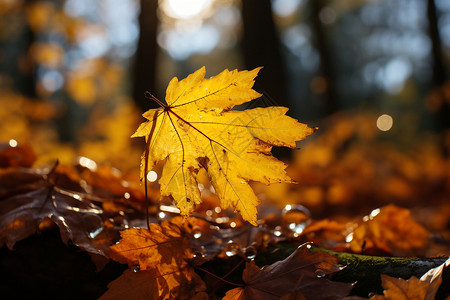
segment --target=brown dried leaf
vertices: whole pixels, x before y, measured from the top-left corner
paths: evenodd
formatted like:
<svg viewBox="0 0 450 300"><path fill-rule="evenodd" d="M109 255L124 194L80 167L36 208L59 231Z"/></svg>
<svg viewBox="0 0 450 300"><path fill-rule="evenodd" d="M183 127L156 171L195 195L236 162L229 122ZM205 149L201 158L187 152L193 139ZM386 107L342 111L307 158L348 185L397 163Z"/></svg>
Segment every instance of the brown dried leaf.
<svg viewBox="0 0 450 300"><path fill-rule="evenodd" d="M17 241L21 240L36 232L42 222L46 219L50 219L59 227L62 239L65 243L70 239L74 244L91 253L103 255L114 237L114 232L103 226L102 211L99 207L91 202L92 196L82 192L84 190L79 183L70 179L65 172L58 171L59 168L55 168L49 172L45 169L8 169L0 175L0 246L6 244L11 250ZM3 181L3 176L14 178L17 182L8 186L8 180ZM70 190L64 187L74 188Z"/></svg>
<svg viewBox="0 0 450 300"><path fill-rule="evenodd" d="M435 268L431 269L420 278L421 281L430 283L430 285L428 289L427 294L426 300L430 300L435 299L436 292L437 294L439 289L439 288L443 283L443 277L445 277L443 274L446 269L449 268L450 264L450 257L446 262L439 266Z"/></svg>
<svg viewBox="0 0 450 300"><path fill-rule="evenodd" d="M382 286L384 289L383 295L377 295L369 299L372 300L381 300L385 299L390 300L409 300L413 299L422 300L434 300L442 281L442 276L444 269L450 265L450 258L447 261L438 267L431 269L420 278L420 280L414 276L407 280L399 278L395 278L382 274L381 276L382 282Z"/></svg>
<svg viewBox="0 0 450 300"><path fill-rule="evenodd" d="M324 252L316 251L310 252L311 244L304 244L288 257L271 265L266 266L261 269L252 261L246 265L243 274L243 279L246 286L233 289L227 292L223 300L240 299L278 299L288 294L301 295L308 299L335 299L347 296L352 288L352 284L333 282L325 278L330 274L339 271L338 259Z"/></svg>

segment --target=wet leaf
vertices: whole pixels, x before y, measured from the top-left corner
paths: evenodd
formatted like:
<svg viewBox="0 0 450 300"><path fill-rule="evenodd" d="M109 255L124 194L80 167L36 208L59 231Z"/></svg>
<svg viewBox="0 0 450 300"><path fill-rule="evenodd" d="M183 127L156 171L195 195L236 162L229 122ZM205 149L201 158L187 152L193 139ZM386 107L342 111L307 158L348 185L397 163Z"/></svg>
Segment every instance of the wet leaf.
<svg viewBox="0 0 450 300"><path fill-rule="evenodd" d="M204 290L205 286L203 282L188 262L193 256L189 249L189 242L182 227L179 226L181 217L176 217L174 221L168 220L164 221L161 225L157 224L150 224L150 229L134 228L127 230L121 232L122 238L118 244L111 246L111 251L109 255L111 258L122 263L127 263L136 273L145 272L146 279L152 287L152 291L149 295L155 295L156 299L164 299L168 298L175 299L189 299L196 292ZM134 276L128 271L118 279L112 285L106 295L114 295L121 292L124 289L128 289L127 281ZM144 290L148 289L147 285Z"/></svg>
<svg viewBox="0 0 450 300"><path fill-rule="evenodd" d="M37 231L41 223L45 220L51 220L59 227L62 240L67 243L69 239L76 245L90 253L104 255L104 250L108 249L111 241L115 236L115 230L104 226L102 209L91 201L94 199L101 200L86 193L79 182L70 179L77 174L68 172L65 168L59 166L50 170L46 168L40 169L10 169L0 172L0 182L0 245L6 244L11 250L15 243L29 236ZM11 183L6 178L11 179Z"/></svg>
<svg viewBox="0 0 450 300"><path fill-rule="evenodd" d="M121 232L121 239L119 243L111 247L110 257L118 262L127 264L131 267L138 264L141 270L145 270L155 268L164 268L165 273L176 271L187 266L187 260L193 257L189 249L189 243L187 238L180 227L170 220L165 220L161 225L154 223L150 224L150 228L132 228Z"/></svg>
<svg viewBox="0 0 450 300"><path fill-rule="evenodd" d="M247 264L243 274L243 280L246 286L233 289L227 292L223 300L240 299L279 299L285 295L292 294L301 295L307 299L337 299L347 296L352 288L352 284L333 282L327 279L328 275L340 270L338 263L338 259L324 252L316 251L310 252L311 244L304 244L288 257L271 265L266 266L261 269L252 261Z"/></svg>

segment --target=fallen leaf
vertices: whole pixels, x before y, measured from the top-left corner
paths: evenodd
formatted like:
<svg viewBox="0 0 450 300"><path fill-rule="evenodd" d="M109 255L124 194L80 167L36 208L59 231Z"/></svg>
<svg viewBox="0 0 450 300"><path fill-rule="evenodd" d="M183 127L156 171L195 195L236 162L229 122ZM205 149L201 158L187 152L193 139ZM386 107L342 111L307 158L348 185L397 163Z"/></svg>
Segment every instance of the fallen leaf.
<svg viewBox="0 0 450 300"><path fill-rule="evenodd" d="M244 287L239 287L228 291L223 299L225 300L264 299L278 299L289 294L294 294L300 297L300 295L307 299L337 299L347 296L352 288L352 284L337 282L333 282L327 279L328 275L340 270L337 258L321 251L310 251L311 244L304 244L297 248L295 252L285 259L268 266L266 266L261 269L252 261L246 264L243 274Z"/></svg>
<svg viewBox="0 0 450 300"><path fill-rule="evenodd" d="M106 214L99 204L115 204L114 199L100 197L91 193L93 188L84 181L73 167L58 164L51 169L46 167L42 168L14 168L0 169L0 246L6 244L11 250L16 242L26 238L36 232L50 228L52 224L56 224L59 228L63 242L67 243L69 239L78 247L90 253L104 256L109 247L119 236L119 231L136 223L140 215L143 219L143 214L129 206L125 206L122 201L123 210L110 211ZM133 215L135 219L129 226L127 215ZM128 190L131 194L133 189Z"/></svg>
<svg viewBox="0 0 450 300"><path fill-rule="evenodd" d="M382 208L374 210L369 216L364 217L364 222L357 227L353 232L353 237L349 244L351 250L356 253L361 253L361 252L374 254L382 252L396 256L423 256L425 253L429 244L429 232L421 225L412 218L409 210L393 205L388 205Z"/></svg>
<svg viewBox="0 0 450 300"><path fill-rule="evenodd" d="M110 299L127 299L131 300L138 299L191 299L194 297L199 297L193 299L207 299L202 291L205 289L204 283L192 269L187 269L186 272L182 272L175 274L164 275L159 273L157 269L152 269L135 272L129 268L120 276L115 280L108 284L108 289L99 299L103 300ZM190 277L188 281L186 275Z"/></svg>
<svg viewBox="0 0 450 300"><path fill-rule="evenodd" d="M88 195L78 192L74 192L61 187L55 184L55 178L62 174L53 170L46 174L42 174L40 169L26 171L18 169L13 171L15 177L29 183L17 189L9 190L0 200L0 245L6 244L11 250L17 241L21 240L36 232L40 224L47 218L51 219L60 229L62 241L67 242L70 238L74 244L87 251L96 254L102 254L108 245L93 245L93 241L104 229L101 216L102 210L90 201L86 199ZM0 190L8 188L3 186Z"/></svg>
<svg viewBox="0 0 450 300"><path fill-rule="evenodd" d="M436 294L439 294L439 290L440 287L443 283L443 277L445 277L443 274L446 269L447 269L447 273L450 265L450 257L446 262L439 266L431 269L420 278L421 281L430 283L430 285L427 291L426 300L430 300L435 299L435 298ZM443 296L439 295L439 297L436 297L438 299L443 298ZM448 284L448 277L447 279L447 283L444 284Z"/></svg>
<svg viewBox="0 0 450 300"><path fill-rule="evenodd" d="M121 239L118 244L111 246L111 250L108 256L118 262L127 264L131 267L135 265L139 265L141 270L163 267L168 272L172 272L182 268L186 267L188 259L193 258L189 248L189 242L179 226L170 220L165 220L161 225L154 223L150 224L150 228L132 228L127 230L121 231Z"/></svg>
<svg viewBox="0 0 450 300"><path fill-rule="evenodd" d="M180 299L188 299L192 296L194 291L199 292L205 289L205 284L195 272L188 262L193 256L189 249L189 242L184 230L180 225L180 221L181 217L176 217L172 220L165 220L161 225L152 223L149 229L135 228L128 229L121 232L122 238L118 244L111 246L111 250L109 256L113 259L121 263L126 263L138 273L144 271L147 275L147 279L152 286L152 293L148 295L157 295L157 299L175 298ZM133 275L129 272L122 275L117 284L112 285L107 294L116 295L123 288L127 289L127 282ZM149 287L144 287L145 290Z"/></svg>
<svg viewBox="0 0 450 300"><path fill-rule="evenodd" d="M308 241L313 243L323 248L329 249L339 244L344 242L345 238L344 232L346 228L346 225L332 220L326 219L322 219L324 220L315 221L310 225L306 227L302 234Z"/></svg>
<svg viewBox="0 0 450 300"><path fill-rule="evenodd" d="M256 181L266 183L291 182L285 171L285 164L272 157L270 153L272 146L283 146L295 148L297 140L302 140L315 130L285 115L288 109L283 107L256 108L244 111L229 111L235 106L253 100L261 95L252 89L259 68L249 71L225 70L218 75L206 80L204 67L180 81L175 78L169 83L166 94L167 105L154 98L162 108L150 110L143 114L148 121L140 125L133 137L145 137L147 142L146 150L142 156L141 178L145 177L146 166L150 170L160 161L166 160L160 181L161 196L172 196L182 215L189 215L194 209L195 204L202 203L196 177L201 169L206 169L219 200L222 208L232 207L241 213L244 220L256 225L257 215L256 206L260 202L247 182Z"/></svg>
<svg viewBox="0 0 450 300"><path fill-rule="evenodd" d="M416 277L412 276L409 280L405 280L400 278L394 278L387 275L381 274L382 286L384 289L383 295L377 295L369 299L374 300L384 300L382 299L391 300L422 300L429 299L426 296L430 283L421 281Z"/></svg>
<svg viewBox="0 0 450 300"><path fill-rule="evenodd" d="M111 299L158 299L159 296L157 291L158 291L157 281L155 279L157 275L155 274L156 270L147 270L138 272L134 272L130 270L125 270L123 274L113 281L108 284L108 291L98 299L104 300Z"/></svg>
<svg viewBox="0 0 450 300"><path fill-rule="evenodd" d="M13 146L9 144L0 144L0 168L13 167L30 167L35 162L37 158L33 151L29 146L25 145L15 145L16 141L12 140L10 142Z"/></svg>
<svg viewBox="0 0 450 300"><path fill-rule="evenodd" d="M436 297L443 280L443 272L450 264L450 258L446 262L439 266L431 269L420 278L420 280L414 276L407 280L392 277L383 274L381 275L383 291L383 295L377 295L371 298L371 300L381 300L385 299L390 300L410 300L412 299L423 300L444 299L445 294Z"/></svg>

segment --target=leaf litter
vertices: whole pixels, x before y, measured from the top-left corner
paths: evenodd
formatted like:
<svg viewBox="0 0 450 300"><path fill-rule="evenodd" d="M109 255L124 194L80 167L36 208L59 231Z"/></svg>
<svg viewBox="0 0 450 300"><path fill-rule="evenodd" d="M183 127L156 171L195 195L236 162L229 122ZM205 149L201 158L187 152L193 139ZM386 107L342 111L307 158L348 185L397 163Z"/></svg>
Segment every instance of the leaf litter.
<svg viewBox="0 0 450 300"><path fill-rule="evenodd" d="M9 151L0 151L2 162L0 173L0 243L12 249L15 243L36 232L45 231L48 224L57 224L64 242L71 241L83 250L128 264L131 268L110 284L104 299L117 298L126 295L136 299L150 295L157 298L206 299L210 297L221 297L204 281L206 273L227 284L227 298L242 299L253 294L286 299L301 299L313 292L318 299L346 296L352 285L329 280L340 268L335 257L330 258L323 253L319 261L312 258L311 254L305 251L305 245L261 269L253 260L269 252L272 246L285 242L296 244L312 241L328 249L364 254L420 256L428 255L427 248L436 249L436 241L425 228L414 220L418 214L410 215L408 210L392 205L382 206L361 219L312 219L318 210L312 210L300 227L292 226L292 218L286 218L283 208L266 204L260 208L260 218L240 216L225 207L243 212L232 203L223 200L225 194L212 182L216 194L202 192L197 183L208 184L201 178L208 169L211 159L206 156L191 156L193 149L181 153L181 157L190 158L191 166L182 162L179 170L193 176L175 187L174 192L187 183L194 184L193 191L181 190L182 199L189 193L200 193L200 202L183 210L183 205L176 210L165 197L172 182L161 180L161 201L159 188L150 186L150 205L146 207L143 194L137 185L123 179L122 174L109 167L90 168L85 165L68 166L58 165L51 168L31 168L35 158L28 150L4 148ZM173 121L175 115L165 117L165 122L180 133L187 129L186 135L170 134L180 142L173 155L175 160L180 158L180 144L199 140L208 141L205 153L219 153L212 142L195 130L205 116L202 104L195 119ZM230 272L236 272L219 278L207 264L218 259L245 262L245 269L231 267ZM422 277L419 285L427 286L427 295L433 295L442 290L441 275L449 266L443 266L432 274ZM396 289L392 286L403 286L405 281L390 279L383 275L383 286L387 295ZM256 155L265 159L272 146L251 141L242 148L249 146L264 150ZM347 193L349 187L337 186L329 196L335 201ZM301 183L316 184L322 175L313 172L301 178ZM174 93L183 89L188 90L188 81L173 80ZM208 87L203 71L199 70L192 82ZM281 282L270 283L269 274L294 282L284 287ZM399 198L411 195L407 184L401 194L393 190L386 191ZM213 114L212 120L228 109L226 105L221 108L207 111ZM246 72L246 89L251 88L256 71L250 77ZM294 207L294 203L288 195L289 189L284 189L286 198L282 203ZM144 229L146 222L145 210L149 213L152 231ZM232 126L230 132L229 137L240 132L242 126ZM442 178L442 174L427 169L431 178ZM225 131L218 134L211 133L212 140L221 138ZM250 182L259 195L264 195L256 184ZM235 279L242 273L242 281L231 282L228 277ZM228 146L240 145L241 141L232 140ZM217 165L210 167L227 176ZM324 284L330 288L325 291L317 288ZM312 189L310 194L317 198L317 190ZM154 114L163 117L163 108ZM411 279L407 285L415 286L415 279ZM181 107L180 112L174 111L179 116L186 111ZM285 165L278 163L283 175ZM318 268L321 258L326 265ZM243 176L244 185L250 183ZM154 258L162 260L156 265ZM244 219L255 225L251 227ZM129 257L123 253L134 254ZM303 265L309 261L311 266ZM188 123L196 124L192 128ZM402 240L396 239L401 234ZM266 183L271 180L263 178ZM181 212L182 217L176 217Z"/></svg>

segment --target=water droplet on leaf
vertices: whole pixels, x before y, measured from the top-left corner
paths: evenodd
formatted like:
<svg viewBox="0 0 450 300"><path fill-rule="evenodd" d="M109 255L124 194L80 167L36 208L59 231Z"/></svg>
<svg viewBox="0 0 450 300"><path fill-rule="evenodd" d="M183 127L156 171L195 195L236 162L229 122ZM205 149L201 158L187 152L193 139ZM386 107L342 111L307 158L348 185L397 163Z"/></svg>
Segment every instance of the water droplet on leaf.
<svg viewBox="0 0 450 300"><path fill-rule="evenodd" d="M87 214L83 216L82 217L82 221L84 225L86 236L87 234L88 238L93 239L97 237L104 229L104 225L102 220L100 216L95 214ZM66 225L64 226L68 226L65 222L64 220L60 220Z"/></svg>
<svg viewBox="0 0 450 300"><path fill-rule="evenodd" d="M201 230L199 226L194 226L192 230L193 237L196 239L200 238L202 235L202 234Z"/></svg>
<svg viewBox="0 0 450 300"><path fill-rule="evenodd" d="M115 227L116 226L121 227L127 229L129 228L129 224L128 219L126 216L118 215L112 219L112 221Z"/></svg>
<svg viewBox="0 0 450 300"><path fill-rule="evenodd" d="M240 246L236 243L232 241L229 241L226 245L224 250L226 255L230 257L235 255L239 253L240 251Z"/></svg>
<svg viewBox="0 0 450 300"><path fill-rule="evenodd" d="M323 270L319 269L318 268L315 272L317 278L324 278L326 275Z"/></svg>
<svg viewBox="0 0 450 300"><path fill-rule="evenodd" d="M193 253L193 257L196 258L203 258L205 256L204 253L203 253L200 251L196 251Z"/></svg>
<svg viewBox="0 0 450 300"><path fill-rule="evenodd" d="M311 216L309 210L305 207L301 205L286 205L282 212L282 224L285 229L292 232L296 236L302 233L305 228L310 222L310 218Z"/></svg>
<svg viewBox="0 0 450 300"><path fill-rule="evenodd" d="M255 247L254 246L250 246L246 248L245 249L244 253L247 258L250 259L254 259L256 257L257 253L257 251Z"/></svg>
<svg viewBox="0 0 450 300"><path fill-rule="evenodd" d="M292 222L289 226L289 227L295 234L299 234L302 233L306 226L306 222L304 222L299 224L293 223Z"/></svg>
<svg viewBox="0 0 450 300"><path fill-rule="evenodd" d="M88 237L92 239L96 238L99 234L103 231L104 227L100 227L95 230L87 233Z"/></svg>
<svg viewBox="0 0 450 300"><path fill-rule="evenodd" d="M280 237L282 235L281 226L276 226L273 232L274 235L278 237Z"/></svg>
<svg viewBox="0 0 450 300"><path fill-rule="evenodd" d="M134 264L136 265L132 265L132 267L131 267L133 271L133 272L137 272L140 271L140 265L138 264Z"/></svg>

